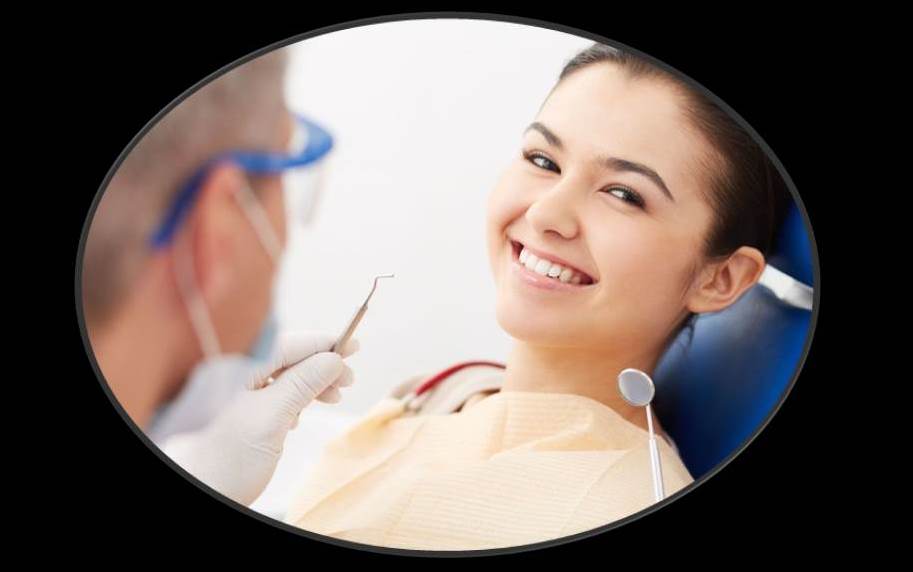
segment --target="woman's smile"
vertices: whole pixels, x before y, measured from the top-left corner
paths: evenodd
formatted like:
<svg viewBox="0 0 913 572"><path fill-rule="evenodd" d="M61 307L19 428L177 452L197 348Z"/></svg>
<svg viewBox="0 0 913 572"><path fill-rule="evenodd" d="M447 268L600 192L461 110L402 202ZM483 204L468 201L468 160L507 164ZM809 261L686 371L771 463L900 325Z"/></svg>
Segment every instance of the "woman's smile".
<svg viewBox="0 0 913 572"><path fill-rule="evenodd" d="M590 275L576 268L552 255L525 245L518 241L510 240L509 247L511 273L524 288L532 288L542 291L558 293L580 293L590 291L595 286L596 282Z"/></svg>

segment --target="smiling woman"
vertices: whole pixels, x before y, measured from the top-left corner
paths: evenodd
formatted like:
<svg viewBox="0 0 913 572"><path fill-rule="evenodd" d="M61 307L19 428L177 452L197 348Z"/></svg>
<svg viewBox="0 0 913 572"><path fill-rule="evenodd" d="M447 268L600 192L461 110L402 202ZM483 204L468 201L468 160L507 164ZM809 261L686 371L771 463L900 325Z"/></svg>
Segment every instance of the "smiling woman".
<svg viewBox="0 0 913 572"><path fill-rule="evenodd" d="M622 345L639 348L641 355L631 366L650 372L669 343L701 313L716 312L733 304L760 276L789 197L786 186L752 136L701 91L648 61L599 43L579 53L565 67L537 117L524 134L521 154L502 178L490 200L489 243L495 276L499 274L497 251L509 240L515 257L517 244L554 262L560 258L592 275L595 283L603 273L612 279L588 300L547 298L534 317L522 313L524 291L509 293L503 280L499 282L498 308L501 325L515 336L526 333L549 343L579 348L582 339L597 350ZM568 328L556 328L549 307L561 314ZM526 259L525 266L544 274L544 265L534 266ZM582 304L591 304L587 312L578 311Z"/></svg>
<svg viewBox="0 0 913 572"><path fill-rule="evenodd" d="M726 309L759 280L788 191L764 153L745 130L699 89L644 59L598 43L572 58L522 138L520 151L505 170L488 198L487 243L499 325L515 340L505 369L476 368L475 399L438 399L438 407L416 414L395 397L381 402L363 420L331 444L287 516L289 522L318 533L380 546L446 550L492 548L528 544L586 531L637 513L652 504L647 422L642 409L626 403L614 381L626 367L652 373L668 344L694 315ZM670 439L659 444L666 493L671 496L694 481Z"/></svg>

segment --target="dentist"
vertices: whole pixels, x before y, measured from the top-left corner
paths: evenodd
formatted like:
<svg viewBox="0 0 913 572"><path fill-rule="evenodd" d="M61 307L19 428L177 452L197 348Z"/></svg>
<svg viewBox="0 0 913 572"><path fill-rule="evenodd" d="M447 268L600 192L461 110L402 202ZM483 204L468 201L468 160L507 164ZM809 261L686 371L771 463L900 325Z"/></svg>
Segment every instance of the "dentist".
<svg viewBox="0 0 913 572"><path fill-rule="evenodd" d="M319 125L289 112L284 101L285 50L276 50L234 68L196 91L156 123L128 154L99 198L83 246L83 265L80 278L81 300L90 349L118 404L141 429L180 466L212 488L241 504L251 504L262 492L275 470L287 432L296 425L299 413L315 399L329 403L340 401L340 388L352 384L352 372L343 360L358 348L354 340L337 353L329 352L335 338L325 333L296 332L275 340L276 321L272 316L272 291L286 237L286 219L309 218L316 199L317 166L332 146L332 139ZM263 389L251 389L271 374L276 381Z"/></svg>

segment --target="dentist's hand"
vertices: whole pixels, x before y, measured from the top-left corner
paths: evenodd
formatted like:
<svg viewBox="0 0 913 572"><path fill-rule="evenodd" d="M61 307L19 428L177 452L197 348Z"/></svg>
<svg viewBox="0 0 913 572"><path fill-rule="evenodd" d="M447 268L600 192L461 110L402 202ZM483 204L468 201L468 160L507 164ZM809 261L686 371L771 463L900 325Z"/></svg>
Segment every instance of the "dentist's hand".
<svg viewBox="0 0 913 572"><path fill-rule="evenodd" d="M332 335L310 332L300 332L284 335L279 344L279 351L274 360L263 367L249 383L249 389L242 392L205 428L196 432L177 435L165 442L162 448L176 463L209 486L239 503L248 505L258 497L271 478L280 457L287 432L296 425L300 412L315 399L331 404L340 400L339 388L351 385L354 374L342 360L358 349L358 340L351 339L338 355L329 351L335 340ZM264 388L262 381L271 375L276 379Z"/></svg>

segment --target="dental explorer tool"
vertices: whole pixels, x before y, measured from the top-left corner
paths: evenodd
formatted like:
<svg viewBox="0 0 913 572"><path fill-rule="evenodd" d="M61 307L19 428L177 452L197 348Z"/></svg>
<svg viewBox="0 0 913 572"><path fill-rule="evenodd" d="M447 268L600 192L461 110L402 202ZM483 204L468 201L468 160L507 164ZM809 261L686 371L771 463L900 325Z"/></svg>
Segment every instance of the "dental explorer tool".
<svg viewBox="0 0 913 572"><path fill-rule="evenodd" d="M378 280L382 278L394 278L394 274L378 275L374 279L373 285L368 295L343 332L332 347L330 351L335 352L343 347L353 334L356 328L366 312L368 307L368 303L376 290Z"/></svg>
<svg viewBox="0 0 913 572"><path fill-rule="evenodd" d="M367 297L364 301L348 324L344 331L330 349L331 352L335 352L344 346L346 342L350 339L356 328L366 312L368 307L368 303L376 290L378 280L382 278L394 278L395 274L389 274L385 275L375 276L372 288ZM273 373L264 380L256 385L253 389L259 389L275 382L275 378L289 368L287 367Z"/></svg>
<svg viewBox="0 0 913 572"><path fill-rule="evenodd" d="M653 481L654 495L657 502L664 499L664 489L661 466L653 424L652 413L650 404L655 394L655 387L652 379L645 372L632 368L626 368L618 376L619 390L626 401L632 405L640 407L645 406L648 424L651 466Z"/></svg>

